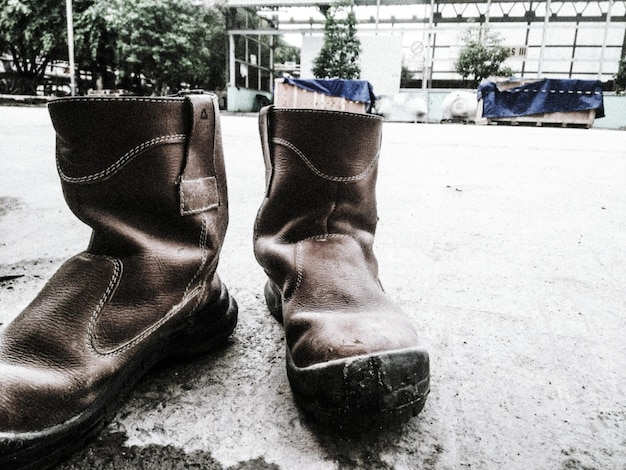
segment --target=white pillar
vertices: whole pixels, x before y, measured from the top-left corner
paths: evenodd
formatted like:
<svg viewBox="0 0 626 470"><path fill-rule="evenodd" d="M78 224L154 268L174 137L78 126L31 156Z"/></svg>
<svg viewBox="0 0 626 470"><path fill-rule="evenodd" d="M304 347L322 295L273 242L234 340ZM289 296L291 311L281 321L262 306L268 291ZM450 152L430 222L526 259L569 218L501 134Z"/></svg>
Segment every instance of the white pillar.
<svg viewBox="0 0 626 470"><path fill-rule="evenodd" d="M69 64L70 82L71 96L74 96L76 92L75 63L74 56L74 40L73 23L72 0L66 0L66 14L67 26L68 48Z"/></svg>
<svg viewBox="0 0 626 470"><path fill-rule="evenodd" d="M228 84L234 87L236 79L236 74L235 51L235 40L233 34L229 34L229 71Z"/></svg>
<svg viewBox="0 0 626 470"><path fill-rule="evenodd" d="M434 0L430 0L430 11L429 18L427 39L426 43L424 59L424 69L422 75L422 89L426 89L428 81L432 79L432 60L431 56L432 52L432 48L434 21Z"/></svg>
<svg viewBox="0 0 626 470"><path fill-rule="evenodd" d="M551 12L551 1L547 0L546 3L546 12L545 12L541 46L540 50L540 54L538 68L538 72L537 74L540 79L543 73L543 66L545 50L545 46L547 37L547 31L549 19Z"/></svg>
<svg viewBox="0 0 626 470"><path fill-rule="evenodd" d="M611 19L612 8L615 0L609 0L605 25L603 41L601 50L599 67L598 74L598 80L602 80L602 74L606 48L608 37L608 30L610 25Z"/></svg>

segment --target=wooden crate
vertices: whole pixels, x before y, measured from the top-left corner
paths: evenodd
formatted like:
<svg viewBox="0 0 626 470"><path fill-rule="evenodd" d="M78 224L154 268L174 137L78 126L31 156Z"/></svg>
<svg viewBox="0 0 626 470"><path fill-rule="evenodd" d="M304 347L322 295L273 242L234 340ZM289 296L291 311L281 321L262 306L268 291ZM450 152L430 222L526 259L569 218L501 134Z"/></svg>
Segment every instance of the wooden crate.
<svg viewBox="0 0 626 470"><path fill-rule="evenodd" d="M591 128L595 119L596 109L591 110L564 112L542 113L521 116L509 117L486 118L488 124L497 123L495 124L514 125L562 127L578 127ZM508 80L505 82L497 82L500 89L504 91L526 84L538 81L540 79L520 79L518 80ZM477 113L477 117L482 120L483 102L480 98Z"/></svg>
<svg viewBox="0 0 626 470"><path fill-rule="evenodd" d="M306 108L311 109L321 109L343 111L358 113L366 113L366 103L353 101L340 97L334 97L320 93L312 92L290 84L284 83L282 79L276 79L274 85L274 105L278 107Z"/></svg>
<svg viewBox="0 0 626 470"><path fill-rule="evenodd" d="M495 123L509 125L532 125L537 126L566 127L578 127L591 128L594 122L596 109L590 110L566 112L542 113L530 115L505 118L487 118L488 123Z"/></svg>

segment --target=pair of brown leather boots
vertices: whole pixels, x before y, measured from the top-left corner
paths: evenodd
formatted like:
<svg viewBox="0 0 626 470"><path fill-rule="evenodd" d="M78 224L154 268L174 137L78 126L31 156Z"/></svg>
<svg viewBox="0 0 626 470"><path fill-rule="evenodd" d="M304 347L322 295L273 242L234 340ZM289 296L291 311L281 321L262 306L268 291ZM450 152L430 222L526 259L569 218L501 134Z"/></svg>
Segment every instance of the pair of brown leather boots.
<svg viewBox="0 0 626 470"><path fill-rule="evenodd" d="M66 201L76 216L94 229L88 249L65 262L28 307L0 334L0 469L44 468L80 447L112 418L123 396L156 363L171 356L200 354L225 341L237 323L237 305L215 272L228 222L228 205L217 102L212 94L169 98L70 98L53 101L48 107L57 136L57 164ZM323 422L341 423L418 414L429 390L429 361L427 352L419 346L414 325L384 292L378 279L377 262L372 247L377 220L375 187L383 121L377 116L339 112L267 107L260 112L259 121L266 168L266 192L254 226L254 253L269 278L264 292L270 312L284 323L287 346L286 359L288 376L294 396L305 412Z"/></svg>

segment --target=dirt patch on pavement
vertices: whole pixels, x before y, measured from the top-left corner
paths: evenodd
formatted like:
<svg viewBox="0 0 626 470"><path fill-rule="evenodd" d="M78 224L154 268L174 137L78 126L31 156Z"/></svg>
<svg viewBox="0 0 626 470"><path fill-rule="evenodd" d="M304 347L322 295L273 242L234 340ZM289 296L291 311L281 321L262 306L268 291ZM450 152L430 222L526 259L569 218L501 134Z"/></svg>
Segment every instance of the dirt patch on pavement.
<svg viewBox="0 0 626 470"><path fill-rule="evenodd" d="M18 209L20 209L22 205L19 199L12 197L0 196L0 217L3 217L11 211Z"/></svg>
<svg viewBox="0 0 626 470"><path fill-rule="evenodd" d="M209 452L201 451L186 452L182 449L171 445L159 445L153 444L143 447L133 445L129 447L125 445L128 436L123 432L104 433L89 447L77 455L72 459L74 463L69 462L60 466L59 470L81 470L87 468L108 468L117 470L164 469L240 470L279 470L279 466L266 462L262 457L247 461L241 462L233 466L225 467L216 460ZM103 467L101 462L107 462L107 466Z"/></svg>
<svg viewBox="0 0 626 470"><path fill-rule="evenodd" d="M2 308L0 311L0 329L7 325L36 295L46 281L53 273L59 265L59 261L55 259L48 259L40 258L40 259L24 261L14 264L0 264L0 289L2 292Z"/></svg>

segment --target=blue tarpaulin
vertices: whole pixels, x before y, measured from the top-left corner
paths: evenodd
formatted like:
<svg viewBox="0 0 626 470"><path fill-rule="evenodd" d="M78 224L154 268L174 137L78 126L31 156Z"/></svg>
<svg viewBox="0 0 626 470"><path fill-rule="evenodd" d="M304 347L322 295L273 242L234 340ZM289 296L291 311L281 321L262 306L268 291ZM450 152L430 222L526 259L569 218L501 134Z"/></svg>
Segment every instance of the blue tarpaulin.
<svg viewBox="0 0 626 470"><path fill-rule="evenodd" d="M483 82L478 88L479 98L483 99L483 117L490 118L504 118L544 113L582 111L595 109L597 118L604 116L603 95L600 81L594 80L554 79L543 79L506 90L500 90L497 84L491 81Z"/></svg>
<svg viewBox="0 0 626 470"><path fill-rule="evenodd" d="M376 98L374 94L373 87L368 81L364 80L328 79L297 79L285 77L284 82L312 92L316 92L335 97L341 97L349 100L371 104L375 102Z"/></svg>

